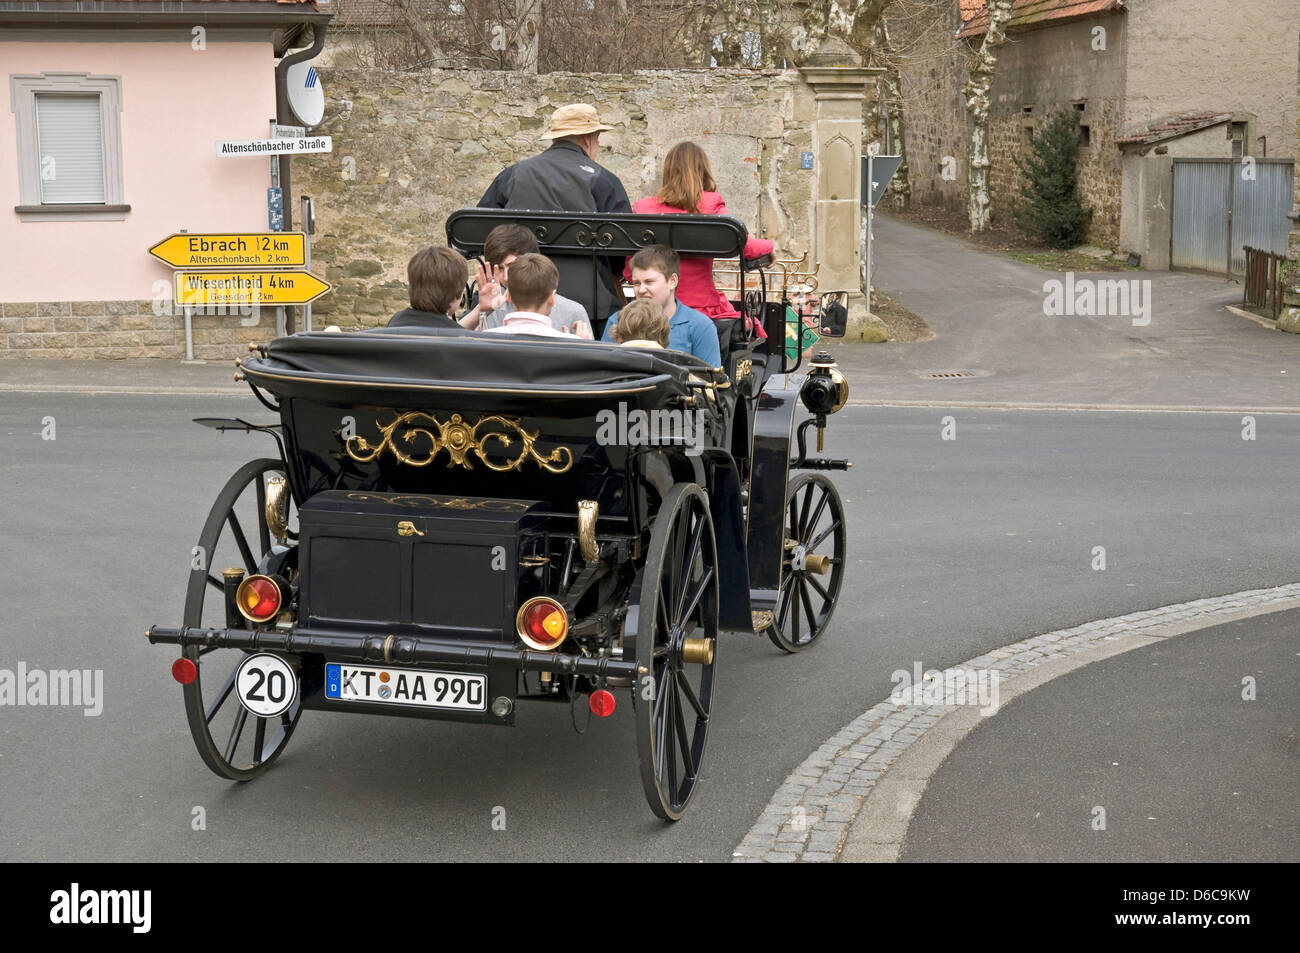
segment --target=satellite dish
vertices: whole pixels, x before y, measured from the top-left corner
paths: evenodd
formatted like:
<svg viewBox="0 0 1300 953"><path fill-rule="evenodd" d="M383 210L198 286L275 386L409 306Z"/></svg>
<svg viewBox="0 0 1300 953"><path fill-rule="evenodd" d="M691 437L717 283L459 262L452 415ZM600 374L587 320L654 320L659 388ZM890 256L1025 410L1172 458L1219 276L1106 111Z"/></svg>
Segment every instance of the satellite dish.
<svg viewBox="0 0 1300 953"><path fill-rule="evenodd" d="M314 66L305 61L292 64L286 72L287 95L290 108L299 121L306 127L312 127L318 124L323 118L325 102L322 83Z"/></svg>

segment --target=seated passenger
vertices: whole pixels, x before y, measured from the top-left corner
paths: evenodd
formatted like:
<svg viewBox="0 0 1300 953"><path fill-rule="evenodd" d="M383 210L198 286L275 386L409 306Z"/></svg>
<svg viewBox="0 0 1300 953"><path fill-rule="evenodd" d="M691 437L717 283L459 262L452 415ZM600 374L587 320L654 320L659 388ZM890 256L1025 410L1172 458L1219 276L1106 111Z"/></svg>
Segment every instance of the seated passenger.
<svg viewBox="0 0 1300 953"><path fill-rule="evenodd" d="M715 368L721 365L718 335L711 320L699 312L679 302L675 296L680 274L680 258L674 250L664 245L650 245L638 251L629 262L632 284L637 298L647 298L655 303L669 323L669 347L693 355ZM614 341L613 333L621 314L617 312L610 317L601 340Z"/></svg>
<svg viewBox="0 0 1300 953"><path fill-rule="evenodd" d="M448 315L455 313L463 296L467 275L467 263L463 257L449 247L429 246L417 252L408 262L408 275L410 307L396 313L387 324L389 328L400 327L454 328L460 325Z"/></svg>
<svg viewBox="0 0 1300 953"><path fill-rule="evenodd" d="M507 295L512 309L506 315L501 326L487 329L485 333L524 334L590 340L593 335L586 321L579 325L575 335L553 327L550 316L555 303L558 272L554 264L540 254L524 254L515 259L512 266L512 277Z"/></svg>
<svg viewBox="0 0 1300 953"><path fill-rule="evenodd" d="M483 247L483 255L488 267L476 263L477 286L479 290L478 300L473 309L459 319L461 325L470 329L487 330L501 326L510 309L505 297L510 265L521 255L539 253L539 245L533 233L526 227L511 223L497 226L487 234ZM592 336L585 306L557 293L554 307L550 314L552 326L558 330L578 334L578 324L586 325L587 337Z"/></svg>
<svg viewBox="0 0 1300 953"><path fill-rule="evenodd" d="M707 155L698 144L684 140L671 147L665 157L662 170L662 184L657 196L640 199L633 206L633 212L645 214L688 213L730 215L717 187ZM726 297L717 289L713 275L713 259L690 257L682 263L680 281L677 297L688 306L715 320L741 317ZM748 261L772 255L774 242L750 235L741 254ZM759 337L766 337L761 326L755 326L754 331Z"/></svg>
<svg viewBox="0 0 1300 953"><path fill-rule="evenodd" d="M619 313L620 319L614 327L612 334L613 339L622 346L662 349L668 347L670 328L668 318L664 316L660 308L650 298L638 298L626 305Z"/></svg>

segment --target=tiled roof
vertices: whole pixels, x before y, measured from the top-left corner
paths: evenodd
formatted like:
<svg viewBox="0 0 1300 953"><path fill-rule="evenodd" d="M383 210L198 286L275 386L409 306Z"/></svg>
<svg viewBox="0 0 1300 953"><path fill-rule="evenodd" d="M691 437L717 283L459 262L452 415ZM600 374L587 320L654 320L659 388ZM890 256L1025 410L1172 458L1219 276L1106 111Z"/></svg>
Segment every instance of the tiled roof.
<svg viewBox="0 0 1300 953"><path fill-rule="evenodd" d="M1139 130L1117 138L1117 144L1149 144L1178 137L1199 130L1231 121L1235 117L1233 113L1196 112L1156 120Z"/></svg>
<svg viewBox="0 0 1300 953"><path fill-rule="evenodd" d="M1012 17L1006 26L1013 28L1037 24L1046 21L1070 19L1122 8L1124 0L1014 0ZM965 24L958 33L958 37L976 37L984 34L988 25L988 13L982 0L975 0L980 9L967 21L966 8L973 0L961 0L962 16Z"/></svg>

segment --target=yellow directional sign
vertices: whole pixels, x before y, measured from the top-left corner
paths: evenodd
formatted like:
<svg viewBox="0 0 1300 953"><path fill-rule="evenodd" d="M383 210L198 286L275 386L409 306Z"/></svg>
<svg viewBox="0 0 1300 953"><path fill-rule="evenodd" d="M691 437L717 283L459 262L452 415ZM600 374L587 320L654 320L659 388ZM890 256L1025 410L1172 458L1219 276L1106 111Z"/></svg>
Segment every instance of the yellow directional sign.
<svg viewBox="0 0 1300 953"><path fill-rule="evenodd" d="M177 268L291 267L305 265L304 234L300 232L273 232L269 233L176 233L152 246L149 253L170 266Z"/></svg>
<svg viewBox="0 0 1300 953"><path fill-rule="evenodd" d="M179 271L174 272L175 305L183 306L258 305L289 305L306 304L330 289L330 285L309 272L297 270L291 271L231 272Z"/></svg>

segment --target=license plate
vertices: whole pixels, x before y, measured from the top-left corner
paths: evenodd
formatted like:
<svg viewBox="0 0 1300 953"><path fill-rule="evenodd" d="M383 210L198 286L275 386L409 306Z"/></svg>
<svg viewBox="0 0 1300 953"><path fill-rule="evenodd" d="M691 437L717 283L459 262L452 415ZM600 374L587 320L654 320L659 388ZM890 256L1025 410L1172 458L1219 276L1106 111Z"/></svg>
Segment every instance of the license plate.
<svg viewBox="0 0 1300 953"><path fill-rule="evenodd" d="M326 664L326 699L345 702L370 702L467 711L486 711L487 680L485 676L460 672L442 672L418 669L364 666L336 663Z"/></svg>

